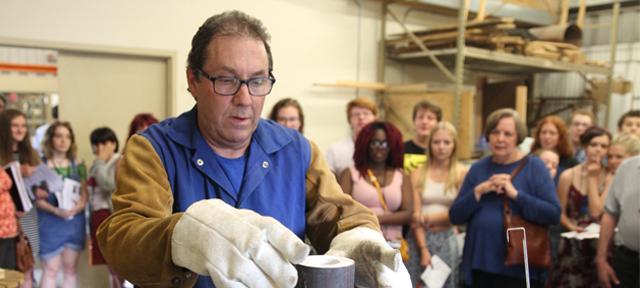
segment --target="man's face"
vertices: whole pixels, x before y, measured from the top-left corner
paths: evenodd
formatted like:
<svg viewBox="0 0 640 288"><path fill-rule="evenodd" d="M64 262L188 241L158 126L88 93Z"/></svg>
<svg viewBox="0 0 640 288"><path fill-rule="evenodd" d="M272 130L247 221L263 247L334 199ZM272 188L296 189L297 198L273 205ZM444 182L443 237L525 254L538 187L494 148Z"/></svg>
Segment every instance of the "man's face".
<svg viewBox="0 0 640 288"><path fill-rule="evenodd" d="M572 118L570 126L572 141L575 143L580 143L580 137L584 132L585 130L591 126L592 126L592 120L590 116L579 114L575 114Z"/></svg>
<svg viewBox="0 0 640 288"><path fill-rule="evenodd" d="M417 111L416 116L414 120L414 127L416 131L417 135L425 137L428 136L432 128L436 125L438 121L437 119L437 115L431 111L426 109L421 109Z"/></svg>
<svg viewBox="0 0 640 288"><path fill-rule="evenodd" d="M213 82L203 76L197 77L193 69L187 69L189 88L197 103L199 129L208 144L221 149L244 149L249 145L252 135L258 124L264 103L265 96L254 96L250 95L246 84L242 84L237 93L231 96L220 95L215 92ZM267 77L269 73L268 57L263 42L258 39L236 36L222 36L214 38L209 44L207 50L207 58L202 71L213 77L234 77L244 80L257 77Z"/></svg>
<svg viewBox="0 0 640 288"><path fill-rule="evenodd" d="M620 132L626 134L634 134L640 137L640 117L626 117L624 120L620 129Z"/></svg>
<svg viewBox="0 0 640 288"><path fill-rule="evenodd" d="M356 107L358 106L352 108L349 112L349 123L353 131L354 135L357 135L362 128L368 124L375 121L376 117L371 110L363 107Z"/></svg>

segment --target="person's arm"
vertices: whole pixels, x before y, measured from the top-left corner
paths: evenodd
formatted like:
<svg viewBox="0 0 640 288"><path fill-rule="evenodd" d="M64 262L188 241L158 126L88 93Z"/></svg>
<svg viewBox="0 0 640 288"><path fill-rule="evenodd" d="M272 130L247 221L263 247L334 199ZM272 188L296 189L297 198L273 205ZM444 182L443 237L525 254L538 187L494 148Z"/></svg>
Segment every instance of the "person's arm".
<svg viewBox="0 0 640 288"><path fill-rule="evenodd" d="M411 226L417 245L420 250L420 263L422 267L430 266L431 258L430 252L428 249L426 238L426 233L422 221L422 198L420 194L422 191L420 188L419 180L422 173L424 173L423 169L419 168L413 171L410 176L410 180L412 188L413 208L413 222Z"/></svg>
<svg viewBox="0 0 640 288"><path fill-rule="evenodd" d="M537 158L531 158L522 173L519 177L528 177L523 179L530 190L526 191L529 193L517 193L517 197L513 198L523 217L528 220L543 225L552 225L558 223L562 213L559 201L554 191L555 187L553 180L543 162Z"/></svg>
<svg viewBox="0 0 640 288"><path fill-rule="evenodd" d="M600 223L600 235L598 241L596 257L594 261L597 267L599 281L603 287L610 288L612 283L619 285L619 281L614 271L607 261L608 248L609 248L612 238L614 234L614 230L617 225L618 219L615 215L605 212Z"/></svg>
<svg viewBox="0 0 640 288"><path fill-rule="evenodd" d="M349 168L345 168L340 174L339 180L339 184L343 192L347 194L352 195L353 182L352 178L351 171Z"/></svg>
<svg viewBox="0 0 640 288"><path fill-rule="evenodd" d="M99 226L97 236L101 250L109 263L119 275L141 286L192 286L197 277L192 277L193 273L174 264L172 260L171 239L175 225L181 218L184 213L172 213L174 199L169 182L161 160L150 142L141 135L134 135L128 142L125 156L121 163L117 189L112 198L114 213ZM173 281L181 283L176 285Z"/></svg>
<svg viewBox="0 0 640 288"><path fill-rule="evenodd" d="M401 195L402 193L401 205L399 209L393 212L388 214L378 215L378 220L381 225L404 225L410 223L412 214L412 209L413 207L411 199L412 197L411 186L411 182L409 176L403 175L403 179L401 187Z"/></svg>
<svg viewBox="0 0 640 288"><path fill-rule="evenodd" d="M115 167L120 158L108 162L98 159L95 162L93 169L93 176L98 186L105 191L113 191L116 189L115 176Z"/></svg>
<svg viewBox="0 0 640 288"><path fill-rule="evenodd" d="M603 212L604 208L605 200L607 196L612 177L608 173L604 181L603 185L604 190L600 194L600 185L599 180L601 173L604 168L599 164L594 164L587 167L588 174L587 179L588 208L590 217L594 219L599 219Z"/></svg>
<svg viewBox="0 0 640 288"><path fill-rule="evenodd" d="M577 168L572 168L567 170L566 170L561 174L557 189L557 195L560 203L561 213L560 219L560 223L563 227L569 231L576 231L581 232L582 228L574 224L569 218L566 213L566 209L568 200L568 195L572 180L574 171Z"/></svg>
<svg viewBox="0 0 640 288"><path fill-rule="evenodd" d="M480 206L479 202L482 195L491 191L485 186L488 181L480 182L476 179L477 170L472 167L469 171L463 182L463 184L458 195L454 201L449 211L450 222L455 225L461 225L467 223L469 220Z"/></svg>
<svg viewBox="0 0 640 288"><path fill-rule="evenodd" d="M316 144L310 141L311 151L311 158L310 165L307 171L306 180L306 198L307 236L313 245L320 254L324 254L328 250L332 239L338 234L357 227L366 227L380 232L380 228L376 216L367 208L353 199L347 194L342 191Z"/></svg>
<svg viewBox="0 0 640 288"><path fill-rule="evenodd" d="M66 219L74 215L73 211L64 210L60 208L54 206L47 201L47 198L38 198L35 202L37 208L43 211L45 211L64 219ZM37 188L36 194L37 193L42 193L43 190L41 188Z"/></svg>

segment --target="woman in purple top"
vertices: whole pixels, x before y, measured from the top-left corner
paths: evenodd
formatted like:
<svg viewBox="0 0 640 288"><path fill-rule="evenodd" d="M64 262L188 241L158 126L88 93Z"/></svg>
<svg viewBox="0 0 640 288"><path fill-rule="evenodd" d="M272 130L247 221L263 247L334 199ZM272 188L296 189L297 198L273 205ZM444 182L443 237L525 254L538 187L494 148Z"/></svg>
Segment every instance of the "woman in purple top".
<svg viewBox="0 0 640 288"><path fill-rule="evenodd" d="M467 224L467 229L461 269L465 283L471 287L525 287L525 273L523 265L505 266L506 236L503 226L503 197L507 197L513 213L531 222L546 226L558 223L561 209L556 195L553 180L543 162L536 157L529 157L517 177L511 179L511 174L526 156L516 146L526 137L526 128L513 109L501 109L491 113L486 122L485 136L489 143L491 155L480 160L471 166L458 195L450 210L450 219L453 225ZM532 287L541 287L545 277L545 269L530 267Z"/></svg>

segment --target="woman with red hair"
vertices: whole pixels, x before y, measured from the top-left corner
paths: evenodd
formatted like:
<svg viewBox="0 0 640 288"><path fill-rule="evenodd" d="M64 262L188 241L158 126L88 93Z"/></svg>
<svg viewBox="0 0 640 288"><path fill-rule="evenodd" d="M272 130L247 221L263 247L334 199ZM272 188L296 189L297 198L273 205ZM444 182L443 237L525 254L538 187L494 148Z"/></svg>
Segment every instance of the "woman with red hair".
<svg viewBox="0 0 640 288"><path fill-rule="evenodd" d="M377 216L385 239L390 242L399 242L402 237L402 225L409 223L411 218L411 193L410 180L403 173L403 144L401 132L394 126L387 122L376 121L363 127L356 139L353 157L355 163L340 174L339 182L344 192L351 195L354 199L372 210Z"/></svg>
<svg viewBox="0 0 640 288"><path fill-rule="evenodd" d="M535 130L534 142L531 148L531 151L536 151L540 149L545 149L557 152L560 157L556 176L554 180L557 186L560 174L565 170L579 164L573 156L574 152L569 137L568 130L563 120L557 116L547 116L539 121Z"/></svg>
<svg viewBox="0 0 640 288"><path fill-rule="evenodd" d="M155 117L150 113L138 113L133 119L130 124L129 131L127 139L128 139L133 135L138 132L144 130L151 125L159 122L157 118Z"/></svg>

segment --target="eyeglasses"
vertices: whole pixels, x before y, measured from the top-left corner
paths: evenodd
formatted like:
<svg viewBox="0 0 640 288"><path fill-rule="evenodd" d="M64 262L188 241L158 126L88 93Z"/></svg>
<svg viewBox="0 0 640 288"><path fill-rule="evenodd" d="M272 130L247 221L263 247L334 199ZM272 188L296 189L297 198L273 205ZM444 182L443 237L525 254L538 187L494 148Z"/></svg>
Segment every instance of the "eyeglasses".
<svg viewBox="0 0 640 288"><path fill-rule="evenodd" d="M250 95L255 96L265 96L270 93L276 80L270 71L268 77L257 77L244 80L234 77L214 77L199 69L197 70L203 76L212 82L215 93L225 96L233 96L238 92L242 84L246 84Z"/></svg>
<svg viewBox="0 0 640 288"><path fill-rule="evenodd" d="M388 141L384 140L372 140L369 144L370 147L373 148L385 149L389 147Z"/></svg>

